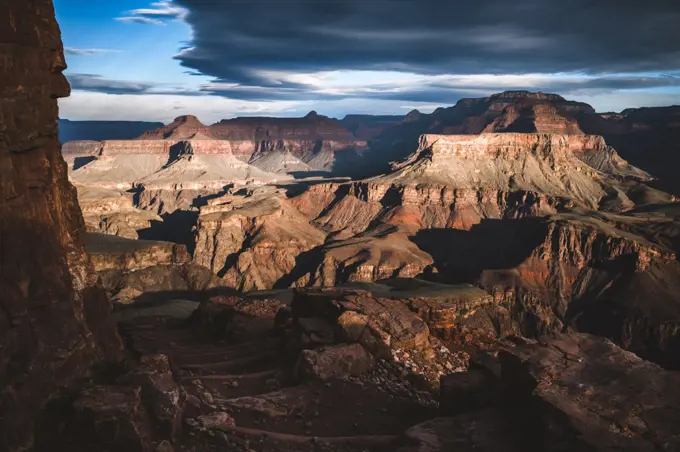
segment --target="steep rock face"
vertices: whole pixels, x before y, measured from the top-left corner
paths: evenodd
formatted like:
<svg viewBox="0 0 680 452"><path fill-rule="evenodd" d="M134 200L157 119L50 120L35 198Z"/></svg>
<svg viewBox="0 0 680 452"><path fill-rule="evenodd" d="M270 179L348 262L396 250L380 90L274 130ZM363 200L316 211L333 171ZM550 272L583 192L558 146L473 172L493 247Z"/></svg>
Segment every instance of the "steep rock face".
<svg viewBox="0 0 680 452"><path fill-rule="evenodd" d="M57 98L69 95L69 86L62 74L65 65L59 31L51 1L28 2L3 0L0 5L0 41L4 42L0 55L0 123L0 291L0 421L0 440L3 450L26 450L32 446L36 416L47 399L56 391L89 374L93 364L122 359L122 345L108 314L110 308L83 246L84 223L77 203L75 190L68 182L66 165L61 155L57 132Z"/></svg>
<svg viewBox="0 0 680 452"><path fill-rule="evenodd" d="M394 172L347 185L321 184L314 186L291 200L300 210L311 217L328 232L335 233L345 230L354 233L364 232L374 221L418 229L441 228L467 229L485 219L552 215L560 208L577 205L614 210L628 209L647 198L636 191L652 193L651 189L637 182L621 183L623 179L646 180L648 175L624 161L598 137L582 135L578 136L527 134L486 134L477 136L461 136L423 135L419 150L407 160L394 165ZM660 198L667 202L673 199L661 193Z"/></svg>
<svg viewBox="0 0 680 452"><path fill-rule="evenodd" d="M436 270L430 277L442 282L468 282L478 284L492 294L498 305L508 309L513 320L523 335L536 336L558 332L567 327L607 337L645 357L675 369L679 365L676 356L679 345L680 299L677 295L677 276L680 269L673 251L663 245L632 232L626 223L635 220L622 216L605 216L591 212L557 214L546 219L530 218L519 220L486 220L467 231L445 229L418 231L415 242L433 257Z"/></svg>
<svg viewBox="0 0 680 452"><path fill-rule="evenodd" d="M124 189L132 189L133 182L163 168L170 159L172 146L176 143L168 141L109 141L101 142L98 159L69 174L70 179L77 184L93 186L101 188Z"/></svg>
<svg viewBox="0 0 680 452"><path fill-rule="evenodd" d="M442 405L450 417L440 418L420 425L407 432L413 448L400 448L398 452L423 451L443 451L464 444L469 450L490 451L510 451L537 450L554 452L578 450L599 451L649 451L659 449L674 450L680 446L680 438L675 427L680 415L677 406L679 373L666 371L623 350L606 340L588 334L558 335L544 342L524 341L475 355L473 359L475 366L465 373L447 375L442 380Z"/></svg>
<svg viewBox="0 0 680 452"><path fill-rule="evenodd" d="M96 272L100 275L107 294L114 303L125 304L148 301L167 300L164 294L169 292L200 291L220 286L219 281L209 270L194 264L185 246L167 242L140 240L133 240L90 232L86 237L86 248L91 257Z"/></svg>
<svg viewBox="0 0 680 452"><path fill-rule="evenodd" d="M272 154L278 159L289 159L293 157L314 170L333 171L348 170L344 166L357 159L357 151L362 151L367 147L367 143L357 138L336 120L312 112L303 118L238 118L222 121L209 127L213 136L231 143L234 155L241 160L258 166L272 159ZM272 161L265 167L268 171L272 171ZM297 161L293 171L297 171L300 165Z"/></svg>
<svg viewBox="0 0 680 452"><path fill-rule="evenodd" d="M574 134L603 134L602 127L606 122L587 104L567 100L557 94L534 93L526 91L509 91L482 98L461 99L455 106L447 108L439 108L431 114L417 114L384 128L381 133L373 138L370 154L376 159L380 156L393 161L407 157L417 145L419 136L424 134L473 135L484 133L529 133L569 135ZM376 160L376 168L381 163Z"/></svg>
<svg viewBox="0 0 680 452"><path fill-rule="evenodd" d="M69 170L75 170L96 159L101 150L101 143L97 141L71 141L66 143L62 147L62 153Z"/></svg>
<svg viewBox="0 0 680 452"><path fill-rule="evenodd" d="M354 136L336 120L311 112L303 118L283 118L247 117L224 120L210 127L219 139L253 140L258 141L269 139L290 139L311 140L315 141L319 139L342 140L353 140Z"/></svg>
<svg viewBox="0 0 680 452"><path fill-rule="evenodd" d="M210 201L209 205L202 207L198 220L195 253L195 263L209 268L224 280L228 286L243 290L269 289L295 268L297 256L324 242L325 234L309 224L309 220L286 201L285 197L268 189L253 191L242 196L227 195Z"/></svg>
<svg viewBox="0 0 680 452"><path fill-rule="evenodd" d="M372 179L377 182L409 185L418 184L445 184L453 188L466 188L475 187L505 191L528 191L573 200L592 208L598 207L603 199L607 197L609 187L615 184L614 176L626 176L649 180L649 175L629 165L620 159L612 149L607 147L600 137L590 137L566 135L516 134L484 134L476 136L458 135L424 135L421 139L419 150L407 160L394 166L392 174ZM622 199L622 204L632 204L623 193L617 193Z"/></svg>
<svg viewBox="0 0 680 452"><path fill-rule="evenodd" d="M78 192L78 198L88 232L99 232L134 239L139 237L138 231L150 228L154 222L161 222L162 218L152 212L140 209L134 206L132 194L110 189L104 189L95 187L77 186Z"/></svg>
<svg viewBox="0 0 680 452"><path fill-rule="evenodd" d="M95 269L99 272L109 270L134 271L156 265L180 265L188 262L192 259L184 246L167 242L136 240L131 240L94 233L87 235L86 245Z"/></svg>
<svg viewBox="0 0 680 452"><path fill-rule="evenodd" d="M205 139L176 140L167 140L108 141L102 143L97 160L72 173L71 178L75 183L106 188L130 188L136 185L143 185L155 188L170 188L174 189L191 188L196 189L200 188L219 189L230 183L245 183L249 181L268 183L287 178L284 176L276 176L240 161L233 156L229 143L224 141Z"/></svg>
<svg viewBox="0 0 680 452"><path fill-rule="evenodd" d="M577 119L580 114L595 114L594 108L586 104L567 100L557 94L533 93L526 91L508 91L485 98L460 100L455 106L436 110L429 119L430 124L428 129L431 133L452 134L471 134L508 132L521 133L582 134L583 131Z"/></svg>

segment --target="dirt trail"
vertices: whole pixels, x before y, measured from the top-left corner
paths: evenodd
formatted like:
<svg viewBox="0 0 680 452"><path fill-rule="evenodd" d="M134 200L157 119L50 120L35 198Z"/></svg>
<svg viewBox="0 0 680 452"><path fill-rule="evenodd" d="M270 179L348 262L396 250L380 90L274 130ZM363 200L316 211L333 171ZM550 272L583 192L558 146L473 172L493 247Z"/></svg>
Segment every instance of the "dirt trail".
<svg viewBox="0 0 680 452"><path fill-rule="evenodd" d="M271 332L254 331L232 340L216 339L199 327L193 326L187 321L156 317L127 320L121 324L121 332L129 348L140 353L163 353L169 356L176 376L188 395L183 441L175 446L175 451L194 451L231 450L253 452L295 451L384 452L396 450L399 437L410 427L437 415L436 407L420 405L414 398L392 393L380 384L378 376L386 371L382 369L363 379L339 380L298 384L292 378L292 365L286 360L285 342L275 334L272 319ZM202 429L190 427L196 417L225 411L235 422L235 427L227 429Z"/></svg>

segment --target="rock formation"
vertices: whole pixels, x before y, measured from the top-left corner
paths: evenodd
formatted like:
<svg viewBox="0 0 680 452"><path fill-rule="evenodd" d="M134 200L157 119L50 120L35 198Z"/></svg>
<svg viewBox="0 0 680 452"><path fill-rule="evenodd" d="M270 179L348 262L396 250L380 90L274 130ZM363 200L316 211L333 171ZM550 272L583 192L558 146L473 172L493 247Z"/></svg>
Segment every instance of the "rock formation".
<svg viewBox="0 0 680 452"><path fill-rule="evenodd" d="M69 86L62 72L66 67L57 23L51 1L19 1L3 0L0 4L0 40L4 43L0 55L0 127L0 291L0 446L3 450L28 450L33 446L36 419L47 400L59 390L89 375L95 365L122 360L122 344L109 316L110 306L84 248L85 228L76 197L76 191L67 180L67 167L61 155L57 129L57 98L69 95Z"/></svg>
<svg viewBox="0 0 680 452"><path fill-rule="evenodd" d="M99 232L134 239L139 238L140 231L147 230L154 224L164 221L160 216L150 211L140 209L134 206L132 194L111 189L83 186L77 186L78 192L78 198L88 232Z"/></svg>
<svg viewBox="0 0 680 452"><path fill-rule="evenodd" d="M62 145L62 154L68 166L69 171L78 169L96 159L101 149L99 141L71 141Z"/></svg>
<svg viewBox="0 0 680 452"><path fill-rule="evenodd" d="M352 183L316 183L299 194L243 191L212 199L199 213L195 259L224 279L227 285L243 290L334 285L398 278L429 278L443 283L462 282L478 284L492 294L499 309L489 314L500 331L517 330L529 336L555 332L568 326L609 337L645 356L672 367L678 366L672 355L677 348L673 325L680 317L672 282L676 271L675 252L677 233L668 217L653 213L656 205L669 205L675 198L645 186L650 176L621 159L600 137L587 135L511 134L423 135L419 149L412 157L395 165L390 174ZM668 321L660 313L646 312L636 295L626 294L627 284L668 287L658 291ZM600 314L618 298L621 317L597 324Z"/></svg>
<svg viewBox="0 0 680 452"><path fill-rule="evenodd" d="M220 286L220 281L207 269L194 264L185 246L166 242L127 239L104 234L91 233L86 236L86 248L91 258L95 270L101 278L109 299L114 303L125 304L136 302L154 302L168 297L167 293L199 292Z"/></svg>
<svg viewBox="0 0 680 452"><path fill-rule="evenodd" d="M567 100L556 94L533 93L525 91L507 91L487 98L471 99L462 99L454 107L436 110L433 114L430 131L447 134L469 134L506 132L525 133L575 134L584 133L576 117L580 114L592 114L596 112L587 104Z"/></svg>
<svg viewBox="0 0 680 452"><path fill-rule="evenodd" d="M195 256L196 263L211 269L219 276L225 279L226 285L243 290L269 289L293 270L299 255L323 243L325 234L309 224L309 220L287 201L283 194L272 189L247 190L242 196L228 194L209 201L207 206L201 208L197 229Z"/></svg>
<svg viewBox="0 0 680 452"><path fill-rule="evenodd" d="M607 451L620 450L643 451L659 448L673 449L678 447L680 438L668 422L675 422L679 412L667 402L675 396L677 372L668 372L620 349L608 341L582 334L562 335L542 343L524 341L473 357L474 369L467 373L453 374L442 379L442 405L449 416L425 423L407 432L412 447L398 450L404 452L420 450L444 451L446 446L464 444L472 450L492 451L501 450L535 450L556 451L579 450Z"/></svg>

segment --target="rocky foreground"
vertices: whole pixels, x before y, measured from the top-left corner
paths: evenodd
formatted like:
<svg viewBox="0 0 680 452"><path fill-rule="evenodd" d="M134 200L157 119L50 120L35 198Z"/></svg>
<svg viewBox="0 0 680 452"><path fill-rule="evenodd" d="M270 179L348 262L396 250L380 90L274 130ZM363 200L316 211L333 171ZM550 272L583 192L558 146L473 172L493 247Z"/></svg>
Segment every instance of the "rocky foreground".
<svg viewBox="0 0 680 452"><path fill-rule="evenodd" d="M134 369L111 382L85 387L72 397L69 415L54 421L38 440L38 446L67 447L71 450L145 450L328 451L471 451L674 450L680 447L680 436L675 427L680 419L680 374L663 370L600 338L584 334L559 335L544 343L517 338L500 342L484 336L460 335L470 319L446 317L446 311L414 312L410 302L376 297L362 290L305 290L292 293L292 303L276 298L220 296L202 304L189 319L145 316L143 309L120 326L127 344L142 357Z"/></svg>

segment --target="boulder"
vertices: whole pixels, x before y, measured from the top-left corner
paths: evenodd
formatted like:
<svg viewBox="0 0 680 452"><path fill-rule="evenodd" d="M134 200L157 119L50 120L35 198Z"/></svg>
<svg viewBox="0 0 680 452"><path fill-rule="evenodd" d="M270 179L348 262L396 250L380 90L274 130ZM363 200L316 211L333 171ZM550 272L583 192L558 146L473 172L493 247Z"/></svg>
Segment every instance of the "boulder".
<svg viewBox="0 0 680 452"><path fill-rule="evenodd" d="M370 353L379 358L389 358L392 350L399 349L423 351L429 347L429 330L424 321L408 309L404 303L397 300L374 298L369 292L356 290L319 290L312 289L305 291L297 291L292 305L294 318L318 317L337 324L342 338L347 341L362 343Z"/></svg>
<svg viewBox="0 0 680 452"><path fill-rule="evenodd" d="M210 414L199 416L197 419L199 426L206 429L229 430L233 429L235 426L235 422L233 418L224 412L216 412Z"/></svg>
<svg viewBox="0 0 680 452"><path fill-rule="evenodd" d="M73 452L102 451L114 452L123 450L131 452L147 452L152 450L151 429L142 398L142 387L108 386L95 386L84 390L80 393L73 404L75 412L62 439L70 446L68 450ZM52 450L61 450L58 445Z"/></svg>
<svg viewBox="0 0 680 452"><path fill-rule="evenodd" d="M175 439L179 437L181 430L182 407L185 395L183 391L174 379L169 360L166 355L157 354L143 356L139 366L121 378L118 383L129 385L137 384L141 387L144 402L155 433L161 437Z"/></svg>
<svg viewBox="0 0 680 452"><path fill-rule="evenodd" d="M519 339L495 352L485 353L483 358L475 357L474 363L489 372L474 371L472 375L443 378L441 405L448 410L454 410L463 403L480 401L493 405L504 413L505 423L515 431L523 450L562 451L582 450L597 451L629 451L680 450L680 378L680 373L665 370L618 347L608 340L585 334L560 335L544 343ZM503 432L495 431L489 436L496 437ZM476 408L475 403L469 403L468 408ZM489 394L483 394L485 385Z"/></svg>
<svg viewBox="0 0 680 452"><path fill-rule="evenodd" d="M324 381L334 378L341 378L351 376L360 376L372 370L375 364L375 358L365 350L363 346L355 343L356 344L343 344L332 346L319 348L315 350L303 350L300 355L295 370L297 379L302 381L318 379Z"/></svg>
<svg viewBox="0 0 680 452"><path fill-rule="evenodd" d="M201 324L217 335L238 339L259 334L264 334L272 330L275 325L274 319L284 305L277 299L251 299L238 296L229 296L221 295L212 297L207 301L202 303L192 316L194 322Z"/></svg>

